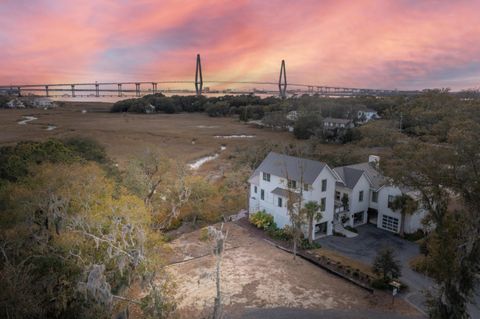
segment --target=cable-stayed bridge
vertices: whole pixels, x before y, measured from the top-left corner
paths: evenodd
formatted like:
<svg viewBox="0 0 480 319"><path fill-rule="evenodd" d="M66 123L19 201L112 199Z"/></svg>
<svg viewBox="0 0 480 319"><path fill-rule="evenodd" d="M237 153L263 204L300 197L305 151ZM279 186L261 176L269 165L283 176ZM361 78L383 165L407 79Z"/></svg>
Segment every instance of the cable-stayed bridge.
<svg viewBox="0 0 480 319"><path fill-rule="evenodd" d="M258 81L239 81L203 80L200 55L197 55L195 77L193 81L175 80L150 81L108 82L91 82L40 84L20 84L0 85L0 91L19 96L30 94L49 97L124 97L133 96L138 97L148 94L162 93L173 94L258 94L284 97L305 94L329 97L372 96L416 95L421 91L408 91L362 88L339 87L307 84L287 83L285 61L282 60L278 82ZM241 89L224 89L212 90L208 85L238 85Z"/></svg>

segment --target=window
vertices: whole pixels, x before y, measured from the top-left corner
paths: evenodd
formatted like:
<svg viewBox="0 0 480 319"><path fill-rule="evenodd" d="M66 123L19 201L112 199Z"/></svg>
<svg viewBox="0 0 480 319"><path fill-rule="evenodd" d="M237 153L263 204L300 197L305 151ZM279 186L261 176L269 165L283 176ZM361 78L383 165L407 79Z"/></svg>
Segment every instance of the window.
<svg viewBox="0 0 480 319"><path fill-rule="evenodd" d="M263 189L261 189L261 200L264 200L265 195L264 197L265 193Z"/></svg>
<svg viewBox="0 0 480 319"><path fill-rule="evenodd" d="M360 191L359 194L359 202L362 202L363 201L364 191Z"/></svg>
<svg viewBox="0 0 480 319"><path fill-rule="evenodd" d="M319 236L323 235L327 235L328 223L329 222L324 222L315 225L315 233L316 237Z"/></svg>
<svg viewBox="0 0 480 319"><path fill-rule="evenodd" d="M378 192L374 191L373 193L372 191L372 202L377 203L378 201Z"/></svg>
<svg viewBox="0 0 480 319"><path fill-rule="evenodd" d="M309 191L309 184L305 183L304 186L304 191Z"/></svg>
<svg viewBox="0 0 480 319"><path fill-rule="evenodd" d="M288 180L288 184L287 182L288 188L296 188L296 181L294 180Z"/></svg>
<svg viewBox="0 0 480 319"><path fill-rule="evenodd" d="M321 191L324 192L327 190L327 180L325 179L320 183L322 183L321 186Z"/></svg>
<svg viewBox="0 0 480 319"><path fill-rule="evenodd" d="M320 211L324 212L326 208L326 198L324 197L325 198L321 198L320 205Z"/></svg>
<svg viewBox="0 0 480 319"><path fill-rule="evenodd" d="M256 195L257 191L257 186L254 186L254 192Z"/></svg>
<svg viewBox="0 0 480 319"><path fill-rule="evenodd" d="M385 215L383 215L382 218L382 228L393 232L398 232L398 228L399 220L396 218Z"/></svg>
<svg viewBox="0 0 480 319"><path fill-rule="evenodd" d="M270 174L268 173L263 173L263 180L269 182L270 182Z"/></svg>
<svg viewBox="0 0 480 319"><path fill-rule="evenodd" d="M360 212L356 212L358 213L353 214L353 221L354 225L357 225L363 223L364 217L364 212L362 211Z"/></svg>
<svg viewBox="0 0 480 319"><path fill-rule="evenodd" d="M393 206L394 198L396 198L392 195L388 195L388 208L392 208Z"/></svg>
<svg viewBox="0 0 480 319"><path fill-rule="evenodd" d="M338 191L336 191L335 194L335 199L339 201L341 200L341 193Z"/></svg>
<svg viewBox="0 0 480 319"><path fill-rule="evenodd" d="M280 197L278 197L278 207L282 207L282 198Z"/></svg>

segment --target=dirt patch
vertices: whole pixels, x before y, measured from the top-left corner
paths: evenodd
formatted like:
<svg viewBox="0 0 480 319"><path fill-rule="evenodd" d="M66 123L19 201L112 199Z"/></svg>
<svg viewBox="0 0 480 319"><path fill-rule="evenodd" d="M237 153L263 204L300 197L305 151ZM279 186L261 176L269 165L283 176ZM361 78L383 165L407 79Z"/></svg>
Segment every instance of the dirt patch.
<svg viewBox="0 0 480 319"><path fill-rule="evenodd" d="M253 236L249 232L237 225L229 223L225 226L229 232L226 250L222 265L222 277L223 303L227 313L239 313L250 307L269 308L281 307L315 309L367 309L372 308L388 310L388 303L384 303L386 297L382 294L374 295L323 270L300 258L294 260L291 255L272 246L263 240ZM172 251L184 251L184 256L188 256L189 260L168 266L168 271L177 278L177 295L180 313L182 317L197 318L211 310L216 290L213 278L215 263L214 257L209 253L211 251L210 242L201 242L199 231L183 235L171 243ZM400 300L395 306L395 312L410 314L418 313ZM195 258L195 254L203 257ZM182 258L179 252L178 260Z"/></svg>

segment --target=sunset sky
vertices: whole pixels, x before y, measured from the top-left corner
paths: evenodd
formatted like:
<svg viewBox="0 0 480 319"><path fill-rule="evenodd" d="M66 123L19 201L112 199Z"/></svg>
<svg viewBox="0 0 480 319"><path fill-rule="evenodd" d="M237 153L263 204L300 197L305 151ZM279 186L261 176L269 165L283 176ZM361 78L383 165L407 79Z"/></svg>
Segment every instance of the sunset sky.
<svg viewBox="0 0 480 319"><path fill-rule="evenodd" d="M402 0L357 0L353 1L331 0L199 0L99 0L91 1L57 0L0 0L0 84L47 83L92 81L138 81L193 80L196 54L201 53L205 80L256 80L277 81L281 60L286 59L288 82L322 85L377 88L418 89L432 87L448 87L455 89L480 88L480 1Z"/></svg>

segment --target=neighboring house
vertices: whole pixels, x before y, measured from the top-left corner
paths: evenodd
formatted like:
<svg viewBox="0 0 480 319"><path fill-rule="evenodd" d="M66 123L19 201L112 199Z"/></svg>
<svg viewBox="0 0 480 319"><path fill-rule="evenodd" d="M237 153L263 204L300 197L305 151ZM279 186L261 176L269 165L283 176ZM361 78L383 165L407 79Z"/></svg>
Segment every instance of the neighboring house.
<svg viewBox="0 0 480 319"><path fill-rule="evenodd" d="M20 100L16 98L15 98L6 103L6 104L8 108L25 108L25 107L24 103Z"/></svg>
<svg viewBox="0 0 480 319"><path fill-rule="evenodd" d="M322 219L313 223L313 239L332 234L333 228L335 183L339 180L335 173L326 163L279 154L271 151L250 178L249 214L263 210L272 215L278 227L282 228L291 224L287 209L288 200L293 198L297 199L301 195L302 206L309 201L317 201L321 206ZM308 225L304 228L304 233L307 238Z"/></svg>
<svg viewBox="0 0 480 319"><path fill-rule="evenodd" d="M21 99L24 105L28 107L43 108L49 108L54 106L53 102L50 98L46 97L40 97L28 96L21 98Z"/></svg>
<svg viewBox="0 0 480 319"><path fill-rule="evenodd" d="M297 111L293 110L293 111L288 112L286 116L287 120L292 121L296 121L298 119L298 115L299 116Z"/></svg>
<svg viewBox="0 0 480 319"><path fill-rule="evenodd" d="M418 200L418 196L417 192L399 187L393 184L391 180L380 173L378 169L380 157L371 155L368 162L334 168L334 170L339 176L341 181L337 182L337 187L335 197L336 208L335 221L353 227L364 224L368 222L373 224L382 229L397 233L400 231L401 215L399 211L393 211L390 207L396 196L403 194L408 194L413 198ZM412 233L422 228L422 220L427 212L421 208L411 215L406 217L405 222L405 233ZM348 200L342 200L345 196Z"/></svg>
<svg viewBox="0 0 480 319"><path fill-rule="evenodd" d="M264 211L272 215L278 227L282 228L291 224L287 208L289 198L296 201L302 196L301 200L302 206L309 201L317 201L321 207L322 219L313 223L313 238L330 235L335 231L340 232L345 231L344 226L356 227L367 223L371 223L382 229L396 233L400 232L401 215L399 211L393 211L390 207L396 196L406 193L415 199L419 199L418 194L414 191L398 187L388 178L382 175L378 169L380 157L371 155L368 162L345 166L337 167L332 170L326 163L270 152L249 179L250 186L249 209L250 214L260 211ZM427 212L421 208L405 219L405 233L412 233L422 228L422 220ZM304 228L304 233L307 237L308 225Z"/></svg>
<svg viewBox="0 0 480 319"><path fill-rule="evenodd" d="M156 109L155 111L155 106L151 104L148 104L145 108L145 113L148 114L155 113Z"/></svg>
<svg viewBox="0 0 480 319"><path fill-rule="evenodd" d="M328 117L323 120L323 124L324 130L345 129L354 127L354 125L353 121L349 119L335 118Z"/></svg>
<svg viewBox="0 0 480 319"><path fill-rule="evenodd" d="M51 99L47 98L33 98L33 100L31 101L34 107L43 108L48 107L46 108L54 106L53 105L53 103Z"/></svg>
<svg viewBox="0 0 480 319"><path fill-rule="evenodd" d="M371 120L374 120L380 118L376 110L370 109L366 108L368 109L360 110L358 112L357 117L359 121L365 123Z"/></svg>

